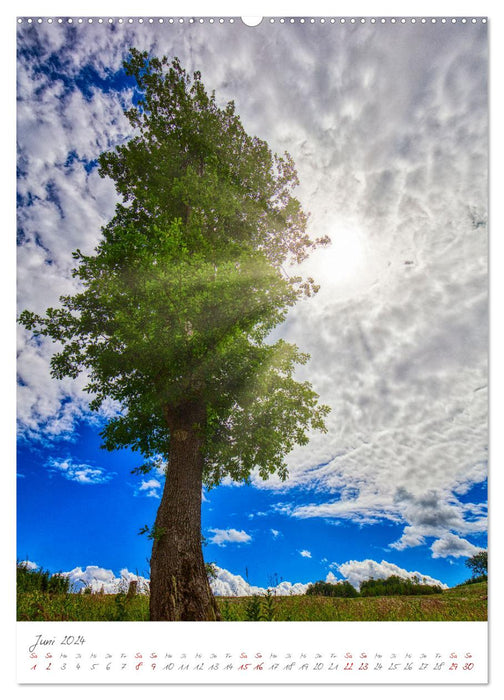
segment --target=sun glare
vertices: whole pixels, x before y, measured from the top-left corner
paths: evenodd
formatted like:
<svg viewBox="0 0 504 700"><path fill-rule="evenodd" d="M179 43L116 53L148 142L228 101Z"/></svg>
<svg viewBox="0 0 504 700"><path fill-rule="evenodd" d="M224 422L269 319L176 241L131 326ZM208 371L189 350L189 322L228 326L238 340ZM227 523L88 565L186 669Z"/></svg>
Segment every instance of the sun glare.
<svg viewBox="0 0 504 700"><path fill-rule="evenodd" d="M367 283L371 267L364 235L354 228L335 227L329 234L332 242L327 247L317 250L310 258L308 265L310 273L321 287L320 294L327 293L333 296L347 295Z"/></svg>

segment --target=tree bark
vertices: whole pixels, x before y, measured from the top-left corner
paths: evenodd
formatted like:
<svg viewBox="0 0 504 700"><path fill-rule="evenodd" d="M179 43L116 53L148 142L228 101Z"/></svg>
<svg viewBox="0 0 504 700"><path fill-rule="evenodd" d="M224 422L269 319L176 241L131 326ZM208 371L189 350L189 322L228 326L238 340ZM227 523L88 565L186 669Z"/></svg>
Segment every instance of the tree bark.
<svg viewBox="0 0 504 700"><path fill-rule="evenodd" d="M154 538L151 560L150 607L150 621L214 620L220 619L215 600L211 591L203 559L201 537L201 503L203 463L202 440L199 429L205 417L204 406L188 402L174 411L165 410L165 415L170 432L170 452L166 480L153 531Z"/></svg>

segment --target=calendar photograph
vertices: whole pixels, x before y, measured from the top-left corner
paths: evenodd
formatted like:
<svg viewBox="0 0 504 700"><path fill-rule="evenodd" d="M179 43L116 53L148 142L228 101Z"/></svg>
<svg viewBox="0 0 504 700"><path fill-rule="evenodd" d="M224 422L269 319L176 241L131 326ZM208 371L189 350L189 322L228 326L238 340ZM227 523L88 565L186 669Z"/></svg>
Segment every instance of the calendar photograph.
<svg viewBox="0 0 504 700"><path fill-rule="evenodd" d="M376 17L287 16L265 17L17 17L17 410L16 607L20 683L371 683L486 683L487 588L488 362L488 23L486 17Z"/></svg>

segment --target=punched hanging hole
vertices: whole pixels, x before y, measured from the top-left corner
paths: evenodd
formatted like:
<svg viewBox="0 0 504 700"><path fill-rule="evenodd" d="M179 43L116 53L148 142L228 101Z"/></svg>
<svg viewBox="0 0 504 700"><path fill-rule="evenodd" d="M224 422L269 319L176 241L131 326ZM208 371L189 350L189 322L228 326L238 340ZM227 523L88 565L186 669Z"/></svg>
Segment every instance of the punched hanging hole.
<svg viewBox="0 0 504 700"><path fill-rule="evenodd" d="M242 22L246 25L250 27L254 27L259 25L262 21L263 17L250 16L246 16L248 17L241 17Z"/></svg>

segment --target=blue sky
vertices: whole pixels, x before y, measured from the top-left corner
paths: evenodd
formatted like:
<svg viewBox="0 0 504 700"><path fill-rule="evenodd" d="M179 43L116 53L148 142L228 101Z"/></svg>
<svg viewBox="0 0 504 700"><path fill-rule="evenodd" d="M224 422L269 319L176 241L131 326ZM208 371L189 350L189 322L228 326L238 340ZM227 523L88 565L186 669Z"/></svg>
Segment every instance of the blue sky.
<svg viewBox="0 0 504 700"><path fill-rule="evenodd" d="M142 526L153 522L158 505L163 478L156 473L145 476L132 475L131 470L140 463L139 456L126 450L112 454L101 449L98 432L83 424L74 434L72 444L47 445L19 444L18 464L22 474L18 479L18 558L39 563L54 572L95 565L118 573L125 568L148 579L150 544L147 536L137 534ZM290 517L284 509L321 500L316 490L293 488L282 494L245 485L229 485L206 491L202 505L202 524L207 543L204 549L205 559L257 586L268 587L284 581L305 583L326 578L329 572L341 579L338 567L348 561L384 560L408 571L419 572L451 585L467 578L469 571L464 564L465 558L444 557L433 559L429 550L409 549L395 551L388 546L402 535L403 525L399 522L384 521L366 525L320 518L308 519ZM486 501L486 483L475 486L467 496L467 501ZM470 539L476 546L486 547L486 535L482 533Z"/></svg>
<svg viewBox="0 0 504 700"><path fill-rule="evenodd" d="M116 201L112 184L99 178L95 164L98 153L127 139L131 131L121 112L136 96L120 65L129 46L178 57L189 70L201 69L205 83L224 101L233 99L247 129L294 156L300 178L299 197L311 215L312 232L332 236L332 248L314 256L305 269L323 285L318 296L297 306L277 333L311 354L311 362L300 372L332 407L328 433L289 455L290 481L252 479L251 486L226 484L204 494L202 514L206 559L259 587L282 579L298 584L334 576L351 580L393 572L393 566L453 585L468 577L465 559L486 545L487 407L487 215L486 26L367 26L263 24L253 30L240 26L188 24L49 26L18 26L18 306L41 312L73 289L71 250L92 251ZM88 412L83 380L57 382L49 377L50 343L34 341L20 329L18 352L18 557L58 572L96 566L118 575L122 569L147 576L150 542L137 531L154 520L163 475L133 476L130 472L142 459L126 451L112 454L99 449L99 427L116 408L109 404L98 418Z"/></svg>

